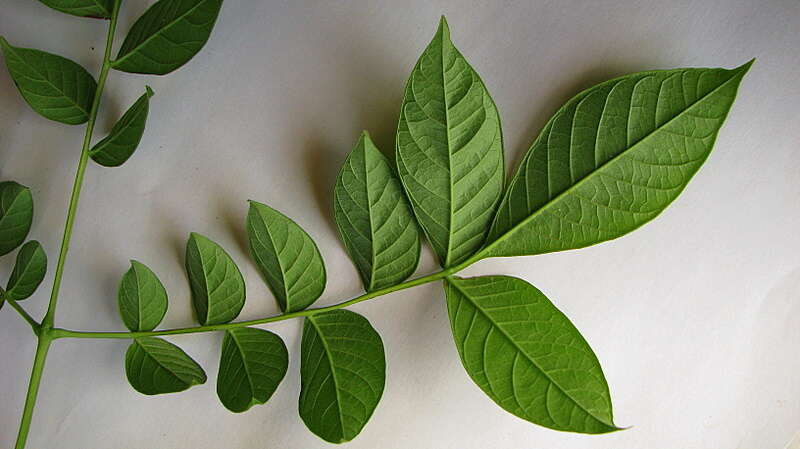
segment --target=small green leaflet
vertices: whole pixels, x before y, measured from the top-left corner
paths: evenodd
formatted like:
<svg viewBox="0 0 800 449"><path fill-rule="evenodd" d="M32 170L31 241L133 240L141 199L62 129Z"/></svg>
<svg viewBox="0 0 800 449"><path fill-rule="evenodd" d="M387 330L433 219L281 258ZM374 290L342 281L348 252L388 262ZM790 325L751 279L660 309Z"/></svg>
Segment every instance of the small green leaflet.
<svg viewBox="0 0 800 449"><path fill-rule="evenodd" d="M106 19L111 17L113 6L113 0L39 0L44 4L56 10L69 14L83 17L104 18Z"/></svg>
<svg viewBox="0 0 800 449"><path fill-rule="evenodd" d="M115 69L126 72L163 75L173 71L187 62L204 46L210 35L222 4L222 0L159 0L148 9L131 27L120 49L117 58L110 65Z"/></svg>
<svg viewBox="0 0 800 449"><path fill-rule="evenodd" d="M232 258L225 252L223 248L206 237L196 233L191 233L186 247L186 264L192 295L192 300L198 321L203 325L210 325L226 323L236 318L244 305L246 293L244 280L241 273Z"/></svg>
<svg viewBox="0 0 800 449"><path fill-rule="evenodd" d="M152 395L170 393L183 391L194 385L206 383L206 375L201 367L179 347L162 339L153 337L135 338L127 349L125 367L128 381L135 390L143 394Z"/></svg>
<svg viewBox="0 0 800 449"><path fill-rule="evenodd" d="M146 85L146 91L126 112L113 127L109 135L97 143L90 151L91 158L100 165L111 167L120 166L131 156L136 149L143 135L149 110L149 98L153 96L153 92L150 87Z"/></svg>
<svg viewBox="0 0 800 449"><path fill-rule="evenodd" d="M607 384L596 356L572 323L537 289L523 280L507 276L486 276L471 278L448 278L445 283L448 311L457 348L466 371L475 382L487 395L508 412L533 423L558 430L595 434L619 430L613 423L611 401Z"/></svg>
<svg viewBox="0 0 800 449"><path fill-rule="evenodd" d="M122 319L128 329L134 332L143 331L151 331L160 323L167 311L168 305L167 293L163 285L156 275L146 265L131 259L131 267L123 276L118 291L118 304Z"/></svg>
<svg viewBox="0 0 800 449"><path fill-rule="evenodd" d="M33 215L33 199L29 188L12 181L0 182L0 257L12 251L24 242L31 227Z"/></svg>
<svg viewBox="0 0 800 449"><path fill-rule="evenodd" d="M729 111L741 80L753 61L735 69L681 69L635 73L602 83L579 94L564 105L548 123L525 157L503 200L490 233L489 245L480 252L483 257L529 255L579 248L622 236L654 218L678 196L709 155L717 135Z"/></svg>
<svg viewBox="0 0 800 449"><path fill-rule="evenodd" d="M24 244L17 255L15 265L8 281L5 296L13 300L20 301L25 299L31 296L42 282L45 276L47 267L47 256L39 242L34 240Z"/></svg>
<svg viewBox="0 0 800 449"><path fill-rule="evenodd" d="M279 212L261 203L251 201L246 224L251 255L283 312L295 312L307 308L322 294L326 283L326 276L324 264L316 244L304 230L290 219Z"/></svg>
<svg viewBox="0 0 800 449"><path fill-rule="evenodd" d="M87 121L95 93L96 83L93 77L79 64L60 56L38 50L11 46L4 38L0 37L0 42L9 72L23 97L34 110L46 118L66 124L77 125Z"/></svg>
<svg viewBox="0 0 800 449"><path fill-rule="evenodd" d="M346 442L357 436L372 414L382 395L385 382L385 358L382 340L377 332L363 316L346 310L335 310L307 316L304 322L301 347L301 390L299 402L299 413L306 426L315 434L326 441L334 443Z"/></svg>
<svg viewBox="0 0 800 449"><path fill-rule="evenodd" d="M355 263L367 291L393 286L409 277L416 270L420 253L419 230L401 186L385 156L376 148L368 134L364 132L339 173L334 190L334 204L335 220L348 254Z"/></svg>
<svg viewBox="0 0 800 449"><path fill-rule="evenodd" d="M286 374L288 363L288 352L285 345L279 336L266 330L245 327L226 330L223 341L217 385L217 394L224 406L234 412L243 412L255 405L264 403L271 397Z"/></svg>
<svg viewBox="0 0 800 449"><path fill-rule="evenodd" d="M432 41L422 54L407 83L397 133L397 162L398 172L417 218L431 243L442 265L448 267L463 261L482 246L502 193L504 180L504 166L500 119L494 103L481 79L451 42L449 29L443 17L438 30Z"/></svg>

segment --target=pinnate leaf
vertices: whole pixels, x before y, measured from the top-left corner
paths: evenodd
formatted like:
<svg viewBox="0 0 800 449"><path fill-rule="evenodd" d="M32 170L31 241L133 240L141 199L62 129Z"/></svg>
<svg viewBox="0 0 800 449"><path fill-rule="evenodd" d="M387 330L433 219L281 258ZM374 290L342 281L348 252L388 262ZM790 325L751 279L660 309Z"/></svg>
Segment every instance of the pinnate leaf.
<svg viewBox="0 0 800 449"><path fill-rule="evenodd" d="M564 105L547 124L526 155L501 204L491 230L489 244L481 253L484 257L530 255L579 248L622 236L657 216L678 196L709 155L719 131L731 107L741 80L753 61L735 69L681 69L635 73L602 83L579 94Z"/></svg>
<svg viewBox="0 0 800 449"><path fill-rule="evenodd" d="M305 319L301 347L301 391L299 403L299 415L310 430L325 441L336 443L346 442L357 436L372 414L382 395L385 382L385 358L383 344L379 335L363 316L343 309L314 314Z"/></svg>
<svg viewBox="0 0 800 449"><path fill-rule="evenodd" d="M222 4L222 0L160 0L154 4L133 24L120 48L117 58L110 64L113 68L126 72L161 75L169 73L185 64L204 46L210 35Z"/></svg>
<svg viewBox="0 0 800 449"><path fill-rule="evenodd" d="M17 255L15 265L9 278L5 294L6 297L17 301L23 300L31 296L42 282L45 276L47 267L47 256L39 242L34 240L24 244Z"/></svg>
<svg viewBox="0 0 800 449"><path fill-rule="evenodd" d="M167 293L163 285L156 275L145 265L132 259L130 269L123 275L118 292L118 304L122 319L128 329L135 332L142 331L151 331L160 323L167 311L168 305Z"/></svg>
<svg viewBox="0 0 800 449"><path fill-rule="evenodd" d="M12 181L0 182L0 257L12 251L24 242L31 227L33 215L33 199L29 188Z"/></svg>
<svg viewBox="0 0 800 449"><path fill-rule="evenodd" d="M206 375L201 367L179 347L162 339L154 337L135 338L131 343L126 354L126 374L129 382L135 390L143 394L152 395L179 392L185 390L194 385L206 383Z"/></svg>
<svg viewBox="0 0 800 449"><path fill-rule="evenodd" d="M217 386L217 394L224 406L234 412L243 412L255 405L264 403L271 397L286 374L288 363L288 352L285 345L279 336L266 330L245 327L226 330L223 340Z"/></svg>
<svg viewBox="0 0 800 449"><path fill-rule="evenodd" d="M527 421L558 430L595 434L619 430L613 423L611 401L607 384L596 356L575 327L539 290L521 279L505 276L486 276L471 278L448 278L445 283L448 311L455 342L465 369L478 386L493 400L505 410Z"/></svg>
<svg viewBox="0 0 800 449"><path fill-rule="evenodd" d="M376 148L368 134L364 132L339 173L334 190L334 209L336 223L349 255L356 265L366 290L370 291L394 285L408 278L416 269L420 254L419 231L411 210L401 186L385 156Z"/></svg>
<svg viewBox="0 0 800 449"><path fill-rule="evenodd" d="M206 237L196 233L191 233L186 250L186 264L192 295L192 300L198 321L203 325L210 325L226 323L237 317L244 305L246 293L244 279L236 264L223 248Z"/></svg>
<svg viewBox="0 0 800 449"><path fill-rule="evenodd" d="M122 165L134 152L138 146L144 132L149 109L149 98L153 96L153 92L148 85L146 91L123 115L113 127L109 135L97 143L90 151L91 158L100 165L111 167Z"/></svg>
<svg viewBox="0 0 800 449"><path fill-rule="evenodd" d="M442 265L447 267L459 263L474 253L483 244L503 189L504 167L500 119L494 103L481 79L452 43L447 22L443 19L433 40L422 54L407 83L397 133L397 161L398 173L418 219Z"/></svg>
<svg viewBox="0 0 800 449"><path fill-rule="evenodd" d="M246 224L251 254L256 264L274 295L282 311L291 312L303 310L313 303L322 293L325 287L326 277L324 264L316 244L306 232L292 220L268 206L251 200Z"/></svg>
<svg viewBox="0 0 800 449"><path fill-rule="evenodd" d="M78 64L66 58L39 50L11 46L4 38L0 37L0 42L8 69L12 78L26 102L37 112L46 118L66 124L76 125L88 121L89 115L96 89L96 83L91 74Z"/></svg>
<svg viewBox="0 0 800 449"><path fill-rule="evenodd" d="M83 17L106 18L110 18L113 7L113 0L39 0L44 4L56 10L69 14Z"/></svg>

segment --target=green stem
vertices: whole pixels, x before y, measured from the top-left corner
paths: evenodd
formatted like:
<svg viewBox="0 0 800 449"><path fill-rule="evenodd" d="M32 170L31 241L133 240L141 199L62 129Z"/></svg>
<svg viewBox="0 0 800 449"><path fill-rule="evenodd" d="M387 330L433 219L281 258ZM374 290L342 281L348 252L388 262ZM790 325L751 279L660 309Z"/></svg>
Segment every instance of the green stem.
<svg viewBox="0 0 800 449"><path fill-rule="evenodd" d="M270 323L296 318L309 316L324 312L345 308L358 303L372 299L394 292L440 280L458 272L480 259L474 257L458 265L432 274L414 279L392 286L369 292L346 301L329 306L289 313L251 320L221 324L171 329L156 331L130 332L105 332L77 331L59 328L52 329L54 339L65 338L123 339L129 339L141 337L153 337L169 335L199 333L224 330Z"/></svg>
<svg viewBox="0 0 800 449"><path fill-rule="evenodd" d="M53 338L53 327L57 302L73 228L85 172L89 157L90 145L102 94L110 67L111 52L120 6L120 0L114 0L113 9L107 35L105 51L101 70L94 96L85 133L80 157L70 198L62 240L47 312L38 328L38 343L30 378L26 400L20 425L15 449L24 449L29 431L41 379L48 351Z"/></svg>
<svg viewBox="0 0 800 449"><path fill-rule="evenodd" d="M23 319L30 325L34 333L34 334L38 335L41 327L40 323L35 320L17 301L9 298L4 298L7 303L18 312Z"/></svg>
<svg viewBox="0 0 800 449"><path fill-rule="evenodd" d="M120 0L115 0L108 31L102 66L94 96L85 133L80 157L70 198L63 235L47 312L42 322L44 327L53 327L55 314L64 269L71 240L74 223L81 192L85 171L89 158L91 141L104 86L110 69L111 52L120 4Z"/></svg>

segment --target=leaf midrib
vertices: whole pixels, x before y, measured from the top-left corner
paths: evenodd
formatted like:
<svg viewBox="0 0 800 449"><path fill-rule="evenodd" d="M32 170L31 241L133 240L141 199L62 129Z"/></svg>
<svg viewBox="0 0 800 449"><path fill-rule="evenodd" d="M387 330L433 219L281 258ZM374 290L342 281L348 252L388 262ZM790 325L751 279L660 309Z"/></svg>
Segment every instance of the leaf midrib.
<svg viewBox="0 0 800 449"><path fill-rule="evenodd" d="M561 199L576 189L589 179L593 179L595 175L609 165L626 155L640 144L682 116L686 112L716 93L743 72L741 68L737 68L732 76L684 109L678 114L654 129L635 143L601 165L572 185L515 225L491 243L475 254L474 259L479 260L490 255L492 249L501 243L505 242L508 237L515 233L521 228L525 226L535 218L554 204L558 203ZM510 194L510 188L502 200L504 201ZM598 85L581 93L583 94L598 87ZM608 82L620 81L619 78ZM646 76L650 76L649 72Z"/></svg>
<svg viewBox="0 0 800 449"><path fill-rule="evenodd" d="M336 398L336 402L339 420L339 427L341 431L340 437L344 440L345 438L345 432L343 420L343 413L341 405L341 397L339 391L339 382L337 378L329 346L320 329L315 321L313 316L309 316L308 320L314 328L325 351L326 358L328 362L331 372L331 377L333 381Z"/></svg>
<svg viewBox="0 0 800 449"><path fill-rule="evenodd" d="M476 310L480 312L514 347L521 354L553 385L557 388L576 405L588 415L602 424L616 430L615 425L609 423L593 414L574 398L545 371L539 366L537 362L533 359L523 350L516 343L482 308L477 305L463 289L458 286L459 279L447 277L446 282L451 285L460 292L462 296L470 302Z"/></svg>
<svg viewBox="0 0 800 449"><path fill-rule="evenodd" d="M228 330L228 333L231 337L233 341L241 356L242 362L244 369L245 375L250 386L250 399L249 403L252 405L258 399L254 396L256 395L256 390L255 385L250 373L246 359L244 350L241 344L240 344L236 335L236 329Z"/></svg>

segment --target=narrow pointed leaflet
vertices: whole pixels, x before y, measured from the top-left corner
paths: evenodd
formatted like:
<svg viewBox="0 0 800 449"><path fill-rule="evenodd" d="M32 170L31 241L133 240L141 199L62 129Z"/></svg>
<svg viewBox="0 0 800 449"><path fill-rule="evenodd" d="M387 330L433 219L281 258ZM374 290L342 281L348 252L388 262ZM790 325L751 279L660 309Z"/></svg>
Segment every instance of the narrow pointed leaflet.
<svg viewBox="0 0 800 449"><path fill-rule="evenodd" d="M24 99L34 110L46 118L66 124L76 125L88 121L96 87L95 79L80 65L64 57L38 50L11 46L4 38L0 37L0 42L7 66L12 78Z"/></svg>
<svg viewBox="0 0 800 449"><path fill-rule="evenodd" d="M504 168L500 119L494 103L481 79L451 42L449 29L443 17L438 31L418 61L407 83L397 133L397 161L398 173L418 219L442 265L448 267L463 261L481 247L484 242L503 188Z"/></svg>
<svg viewBox="0 0 800 449"><path fill-rule="evenodd" d="M355 264L366 290L370 291L394 285L408 278L416 270L420 253L419 230L400 183L386 158L374 145L368 134L364 132L348 157L338 176L334 190L334 215L337 226L348 253Z"/></svg>
<svg viewBox="0 0 800 449"><path fill-rule="evenodd" d="M243 412L255 405L264 403L271 397L286 374L288 363L288 352L285 345L279 336L266 330L245 327L226 330L223 340L217 386L217 394L224 406L232 412Z"/></svg>
<svg viewBox="0 0 800 449"><path fill-rule="evenodd" d="M152 330L160 323L167 311L168 305L167 293L163 285L156 275L146 265L132 259L130 268L123 276L118 291L118 306L123 321L127 328L135 332Z"/></svg>
<svg viewBox="0 0 800 449"><path fill-rule="evenodd" d="M29 188L12 181L0 182L0 257L12 251L24 242L31 227L33 216L33 199Z"/></svg>
<svg viewBox="0 0 800 449"><path fill-rule="evenodd" d="M152 395L179 392L187 389L191 386L206 383L206 374L196 362L177 346L162 339L153 337L135 338L131 343L126 354L125 368L127 377L132 387L141 394Z"/></svg>
<svg viewBox="0 0 800 449"><path fill-rule="evenodd" d="M636 73L602 83L579 94L564 105L547 124L525 157L502 202L490 234L488 246L481 251L481 257L529 255L579 248L622 236L654 218L676 198L707 158L735 97L740 82L753 61L735 69L682 69Z"/></svg>
<svg viewBox="0 0 800 449"><path fill-rule="evenodd" d="M312 304L323 292L326 282L325 266L315 242L299 225L281 213L261 203L251 201L246 224L251 255L270 289L273 293L282 311L287 313L303 310Z"/></svg>
<svg viewBox="0 0 800 449"><path fill-rule="evenodd" d="M537 289L523 280L507 276L486 276L471 278L446 278L445 287L449 316L456 345L465 369L478 386L493 400L505 410L527 421L558 430L595 434L619 430L613 423L611 401L607 384L596 356L572 323Z"/></svg>
<svg viewBox="0 0 800 449"><path fill-rule="evenodd" d="M47 259L46 254L39 242L34 240L28 242L23 245L17 255L15 264L6 288L5 296L13 300L20 301L28 298L34 293L43 280L45 276L47 268Z"/></svg>
<svg viewBox="0 0 800 449"><path fill-rule="evenodd" d="M125 113L115 124L108 136L97 143L90 151L91 158L100 165L111 167L120 166L134 153L143 135L149 110L149 98L153 96L153 92L150 87L146 85L146 91Z"/></svg>
<svg viewBox="0 0 800 449"><path fill-rule="evenodd" d="M307 316L304 323L301 348L301 390L299 402L299 412L302 419L310 430L325 441L336 443L348 442L358 435L373 413L382 395L385 382L385 359L383 343L378 333L363 316L346 310L335 310Z"/></svg>
<svg viewBox="0 0 800 449"><path fill-rule="evenodd" d="M206 237L196 233L191 233L186 249L186 266L192 294L192 300L198 321L203 325L211 325L225 323L230 321L237 317L244 305L246 295L244 279L236 264L223 248Z"/></svg>
<svg viewBox="0 0 800 449"><path fill-rule="evenodd" d="M50 7L61 12L77 16L99 18L107 19L111 17L113 6L113 0L39 0L44 4Z"/></svg>

